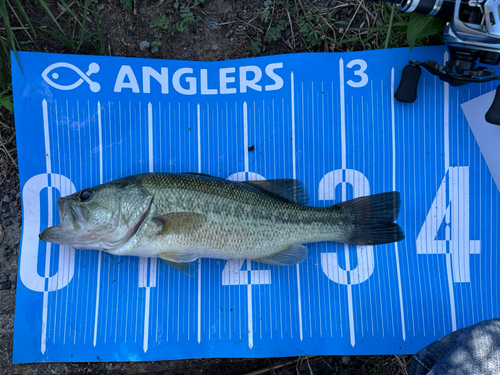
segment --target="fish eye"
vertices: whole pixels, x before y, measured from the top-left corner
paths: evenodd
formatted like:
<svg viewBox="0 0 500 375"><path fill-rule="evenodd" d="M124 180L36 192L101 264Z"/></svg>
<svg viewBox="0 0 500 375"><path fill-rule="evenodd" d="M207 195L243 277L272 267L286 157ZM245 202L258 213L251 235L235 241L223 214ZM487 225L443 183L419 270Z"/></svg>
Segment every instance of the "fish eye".
<svg viewBox="0 0 500 375"><path fill-rule="evenodd" d="M93 196L93 192L90 190L84 190L80 192L79 196L79 200L82 202L88 201Z"/></svg>

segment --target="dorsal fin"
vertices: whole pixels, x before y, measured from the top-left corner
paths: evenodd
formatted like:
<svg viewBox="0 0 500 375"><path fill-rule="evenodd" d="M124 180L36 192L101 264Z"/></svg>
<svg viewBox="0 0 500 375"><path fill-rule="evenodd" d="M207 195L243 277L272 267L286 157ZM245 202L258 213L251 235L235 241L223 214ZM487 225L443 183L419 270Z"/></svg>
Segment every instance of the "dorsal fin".
<svg viewBox="0 0 500 375"><path fill-rule="evenodd" d="M182 174L184 174L196 176L207 177L217 179L225 180L225 179L220 177L214 176L208 174L195 172L182 172Z"/></svg>
<svg viewBox="0 0 500 375"><path fill-rule="evenodd" d="M291 202L304 205L308 203L309 199L307 191L304 185L301 181L293 179L272 179L270 180L261 180L239 181L235 181L233 182L244 184L250 186L275 199L286 202ZM183 172L183 174L226 180L224 178L212 176L208 174L193 172Z"/></svg>
<svg viewBox="0 0 500 375"><path fill-rule="evenodd" d="M300 180L290 179L273 179L271 180L261 180L243 181L239 182L253 187L265 194L277 200L288 202L293 202L299 204L307 204L309 200L306 188Z"/></svg>

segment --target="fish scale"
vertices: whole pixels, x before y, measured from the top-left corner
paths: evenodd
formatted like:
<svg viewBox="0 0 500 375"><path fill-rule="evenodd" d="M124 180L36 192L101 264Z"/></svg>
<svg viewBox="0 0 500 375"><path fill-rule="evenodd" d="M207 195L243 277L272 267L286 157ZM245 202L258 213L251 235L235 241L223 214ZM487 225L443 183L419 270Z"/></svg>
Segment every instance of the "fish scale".
<svg viewBox="0 0 500 375"><path fill-rule="evenodd" d="M302 244L321 241L333 241L356 244L371 245L398 241L404 238L401 228L394 222L398 216L400 203L399 193L391 192L362 197L328 207L310 207L295 202L305 202L305 187L299 182L292 179L237 182L201 174L148 173L127 177L81 191L58 200L64 219L72 222L49 228L39 234L42 240L64 244L79 248L101 249L114 254L161 258L172 266L191 262L200 257L231 259L250 259L276 265L296 264L304 260L308 249ZM103 217L113 221L103 226ZM65 226L74 230L65 231Z"/></svg>

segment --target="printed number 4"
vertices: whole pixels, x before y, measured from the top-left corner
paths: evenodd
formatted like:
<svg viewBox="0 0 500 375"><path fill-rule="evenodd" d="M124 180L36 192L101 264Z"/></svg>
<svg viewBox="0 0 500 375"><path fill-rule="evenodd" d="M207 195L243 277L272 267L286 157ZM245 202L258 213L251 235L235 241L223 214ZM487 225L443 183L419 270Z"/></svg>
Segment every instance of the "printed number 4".
<svg viewBox="0 0 500 375"><path fill-rule="evenodd" d="M347 68L351 69L355 66L359 66L359 69L355 70L353 73L357 76L361 77L361 79L357 82L356 82L352 80L347 81L348 85L355 88L359 88L365 86L368 82L368 77L366 73L365 72L367 68L367 62L361 59L356 59L351 61L347 64Z"/></svg>
<svg viewBox="0 0 500 375"><path fill-rule="evenodd" d="M468 166L450 168L443 179L417 238L416 243L417 254L446 254L451 257L451 263L454 282L470 282L470 254L480 254L480 240L470 240L469 191L469 171ZM444 224L444 239L436 239L439 230Z"/></svg>

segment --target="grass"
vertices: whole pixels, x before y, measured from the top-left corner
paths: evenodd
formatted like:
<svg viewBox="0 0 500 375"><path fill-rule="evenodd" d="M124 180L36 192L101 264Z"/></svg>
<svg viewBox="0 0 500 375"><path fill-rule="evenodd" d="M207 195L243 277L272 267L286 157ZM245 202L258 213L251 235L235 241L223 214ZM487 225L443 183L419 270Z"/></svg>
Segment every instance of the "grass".
<svg viewBox="0 0 500 375"><path fill-rule="evenodd" d="M26 13L20 1L21 0L0 0L0 16L4 23L5 37L0 37L0 57L1 61L0 70L0 105L13 112L12 89L10 75L10 55L9 51L13 51L14 55L17 61L17 50L20 49L20 45L15 35L10 22L9 13L12 12L20 23L26 22L33 37L27 32L25 26L24 29L32 41L36 36L36 32L34 27Z"/></svg>
<svg viewBox="0 0 500 375"><path fill-rule="evenodd" d="M54 23L50 24L41 24L45 27L41 29L66 46L71 53L78 53L85 42L97 36L97 40L95 47L98 53L102 55L105 53L104 46L104 41L96 11L92 0L86 0L82 3L72 2L73 7L69 5L63 0L59 0L62 6L63 12L60 16L64 16L65 26L58 19L62 17L55 17L45 2L46 1L40 0L40 2ZM91 11L94 16L95 27L96 31L90 31L89 24L92 19L89 15Z"/></svg>
<svg viewBox="0 0 500 375"><path fill-rule="evenodd" d="M82 2L73 2L69 6L64 0L60 0L63 12L56 17L44 0L38 0L52 21L51 24L38 22L35 26L28 16L20 0L0 0L0 18L3 23L3 35L0 35L0 105L8 110L13 112L12 91L10 69L10 51L12 51L17 61L17 51L23 49L36 49L37 37L41 33L46 33L67 47L69 52L77 53L86 41L92 40L99 55L105 53L104 40L93 1L89 0ZM29 42L19 42L16 32L21 32ZM94 23L91 28L96 31L90 31L90 23ZM16 27L12 27L12 23L17 23ZM29 48L21 48L25 45Z"/></svg>
<svg viewBox="0 0 500 375"><path fill-rule="evenodd" d="M264 8L258 12L255 18L259 25L253 26L258 32L251 45L253 55L261 53L264 45L278 41L283 42L293 51L304 50L315 52L326 52L377 49L383 48L382 41L387 33L389 21L384 12L385 3L378 3L372 6L376 9L369 10L362 2L354 3L354 8L348 6L353 4L341 3L331 7L312 5L305 6L302 2L294 3L284 0L267 0L264 4ZM365 11L366 18L356 17L361 8ZM346 12L347 6L352 13Z"/></svg>
<svg viewBox="0 0 500 375"><path fill-rule="evenodd" d="M424 45L424 38L441 32L444 25L442 21L433 17L428 17L417 14L408 14L395 12L395 6L384 2L368 3L358 0L339 3L332 7L321 6L319 2L313 3L307 6L301 1L293 2L286 0L267 0L263 3L265 7L258 11L250 24L257 32L250 45L250 49L253 55L261 54L265 45L275 42L285 43L293 52L306 50L312 52L326 52L368 50L375 49L394 48L406 46ZM359 16L362 11L364 16Z"/></svg>

